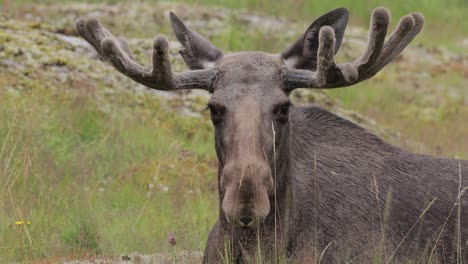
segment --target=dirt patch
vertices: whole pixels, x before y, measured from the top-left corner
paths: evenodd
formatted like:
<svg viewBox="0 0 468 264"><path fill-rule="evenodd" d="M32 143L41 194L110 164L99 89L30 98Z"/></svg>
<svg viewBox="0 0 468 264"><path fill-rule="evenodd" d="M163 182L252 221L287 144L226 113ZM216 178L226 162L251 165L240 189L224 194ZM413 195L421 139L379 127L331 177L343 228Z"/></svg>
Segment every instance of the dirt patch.
<svg viewBox="0 0 468 264"><path fill-rule="evenodd" d="M62 262L65 264L127 264L131 263L138 264L161 264L176 263L193 264L197 264L202 262L203 254L200 252L194 252L182 251L182 252L163 254L159 253L151 255L146 255L135 253L127 255L123 255L118 258L110 259L105 259L95 258L87 260L80 260L68 261Z"/></svg>

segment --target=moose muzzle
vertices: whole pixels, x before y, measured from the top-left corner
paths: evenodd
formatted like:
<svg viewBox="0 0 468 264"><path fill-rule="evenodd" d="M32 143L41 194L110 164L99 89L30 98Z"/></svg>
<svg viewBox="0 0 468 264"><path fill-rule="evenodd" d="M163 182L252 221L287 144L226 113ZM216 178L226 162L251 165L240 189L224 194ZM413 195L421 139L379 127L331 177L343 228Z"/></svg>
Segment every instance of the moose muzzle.
<svg viewBox="0 0 468 264"><path fill-rule="evenodd" d="M262 223L270 212L270 203L269 198L270 194L273 190L273 180L269 168L263 161L245 163L239 162L236 164L232 163L225 166L223 172L221 183L221 187L224 191L224 195L222 203L222 209L229 222L234 225L239 227L248 228L255 227Z"/></svg>

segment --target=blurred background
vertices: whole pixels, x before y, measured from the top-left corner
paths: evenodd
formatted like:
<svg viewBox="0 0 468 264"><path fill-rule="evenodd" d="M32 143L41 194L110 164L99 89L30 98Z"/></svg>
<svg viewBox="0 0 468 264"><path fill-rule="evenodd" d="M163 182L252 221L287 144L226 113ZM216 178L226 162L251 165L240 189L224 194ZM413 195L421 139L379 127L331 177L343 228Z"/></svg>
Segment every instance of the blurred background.
<svg viewBox="0 0 468 264"><path fill-rule="evenodd" d="M95 16L116 35L128 38L138 62L149 65L151 54L151 39L158 33L168 36L175 71L186 70L178 51L181 47L170 29L168 14L172 10L188 25L205 36L226 53L245 50L260 50L279 54L301 34L318 16L338 7L348 7L351 17L337 61L342 62L351 61L360 55L366 44L370 14L375 7L386 6L392 13L391 32L402 15L415 11L423 13L426 20L423 30L399 57L373 78L349 88L323 91L298 90L290 96L298 104L318 104L370 130L393 144L414 152L445 157L468 159L468 22L468 3L464 0L424 0L404 1L352 0L334 1L297 0L287 1L247 0L230 1L196 0L164 2L160 1L59 1L5 0L0 3L0 262L32 262L51 263L81 259L117 259L127 255L134 259L199 263L208 233L218 216L216 170L217 162L214 150L212 125L205 107L209 94L202 92L160 92L150 90L127 79L101 60L93 50L75 34L73 22L82 15Z"/></svg>

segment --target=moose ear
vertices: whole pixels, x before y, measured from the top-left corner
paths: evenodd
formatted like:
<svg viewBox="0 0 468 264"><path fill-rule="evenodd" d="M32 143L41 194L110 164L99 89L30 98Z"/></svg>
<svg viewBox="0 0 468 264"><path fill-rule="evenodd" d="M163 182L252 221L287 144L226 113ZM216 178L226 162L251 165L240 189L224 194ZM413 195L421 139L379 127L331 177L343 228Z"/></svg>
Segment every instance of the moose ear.
<svg viewBox="0 0 468 264"><path fill-rule="evenodd" d="M207 40L199 34L193 30L183 24L182 22L174 13L170 12L170 21L174 32L178 40L184 48L180 52L186 64L191 70L204 69L211 68L215 61L219 59L223 56L222 52Z"/></svg>
<svg viewBox="0 0 468 264"><path fill-rule="evenodd" d="M286 64L289 68L300 69L315 70L317 61L317 52L319 45L319 32L321 27L326 26L330 26L334 30L335 38L335 47L334 52L337 53L340 47L349 16L347 9L343 8L339 8L325 14L313 22L302 36L294 43L287 48L281 55Z"/></svg>

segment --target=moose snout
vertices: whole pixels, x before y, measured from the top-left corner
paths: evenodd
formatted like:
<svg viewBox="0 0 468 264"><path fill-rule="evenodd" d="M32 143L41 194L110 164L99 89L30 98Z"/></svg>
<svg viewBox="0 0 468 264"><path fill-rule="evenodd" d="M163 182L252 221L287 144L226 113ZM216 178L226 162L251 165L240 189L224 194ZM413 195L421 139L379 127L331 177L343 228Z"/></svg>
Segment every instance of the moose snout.
<svg viewBox="0 0 468 264"><path fill-rule="evenodd" d="M273 188L273 181L268 169L269 168L257 163L255 164L250 164L246 167L226 166L223 172L221 184L221 188L225 190L222 205L222 209L228 221L232 224L239 227L248 228L255 227L262 223L270 212L270 207L269 194Z"/></svg>

